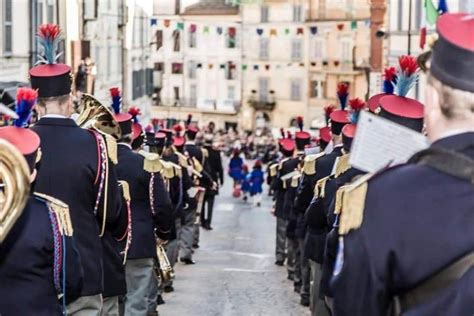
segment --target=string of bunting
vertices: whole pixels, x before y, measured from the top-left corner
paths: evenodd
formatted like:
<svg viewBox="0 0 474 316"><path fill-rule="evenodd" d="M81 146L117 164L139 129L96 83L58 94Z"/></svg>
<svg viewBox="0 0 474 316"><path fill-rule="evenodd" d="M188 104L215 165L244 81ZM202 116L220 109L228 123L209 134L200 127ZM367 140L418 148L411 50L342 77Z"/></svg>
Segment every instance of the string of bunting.
<svg viewBox="0 0 474 316"><path fill-rule="evenodd" d="M287 35L291 35L291 33L298 35L304 35L305 31L304 27L289 28L287 27L281 30L281 34ZM262 36L266 33L270 36L278 36L280 32L279 32L278 28L272 28L266 29L260 28L256 28L257 35ZM362 25L370 28L370 20L365 20L361 21L351 21L347 26L352 30L356 30ZM317 26L309 26L309 33L312 35L316 35L319 31ZM184 30L184 22L174 22L176 27L174 28L177 30ZM234 36L236 32L236 27L227 27L227 34L233 36ZM336 28L340 31L346 30L346 23L340 23L336 24ZM201 27L204 34L209 34L212 26L205 25ZM163 24L165 28L170 28L172 20L167 19L163 19ZM215 30L218 35L224 34L224 28L220 26L216 26ZM189 31L193 33L197 31L198 27L196 24L190 24ZM158 26L158 19L152 18L149 23L153 26ZM431 3L430 0L425 0L429 3Z"/></svg>

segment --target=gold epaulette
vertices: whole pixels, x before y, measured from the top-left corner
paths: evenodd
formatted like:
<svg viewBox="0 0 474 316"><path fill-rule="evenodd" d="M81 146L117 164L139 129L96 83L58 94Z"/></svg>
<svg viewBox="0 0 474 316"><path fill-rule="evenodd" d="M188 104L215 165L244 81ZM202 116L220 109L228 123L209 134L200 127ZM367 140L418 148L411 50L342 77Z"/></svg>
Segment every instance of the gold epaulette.
<svg viewBox="0 0 474 316"><path fill-rule="evenodd" d="M163 166L159 155L155 153L150 153L142 150L138 152L141 155L145 158L144 160L144 164L143 169L147 172L152 173L156 173L160 172L163 168Z"/></svg>
<svg viewBox="0 0 474 316"><path fill-rule="evenodd" d="M278 171L278 167L279 167L278 163L275 163L269 166L269 173L271 177L275 177L277 175Z"/></svg>
<svg viewBox="0 0 474 316"><path fill-rule="evenodd" d="M342 209L342 205L343 197L347 189L348 190L350 187L350 185L344 185L346 186L342 186L336 191L335 202L335 206L334 213L336 214L340 214Z"/></svg>
<svg viewBox="0 0 474 316"><path fill-rule="evenodd" d="M301 178L301 174L300 174L293 176L291 179L291 187L294 188L298 187L299 183L299 179Z"/></svg>
<svg viewBox="0 0 474 316"><path fill-rule="evenodd" d="M209 157L209 153L207 149L205 148L201 148L202 153L204 158L208 158Z"/></svg>
<svg viewBox="0 0 474 316"><path fill-rule="evenodd" d="M59 229L60 234L64 236L73 236L73 228L68 205L61 201L48 195L40 193L34 193L34 195L45 201L49 207L54 213L56 217L58 223Z"/></svg>
<svg viewBox="0 0 474 316"><path fill-rule="evenodd" d="M290 159L290 157L289 157L282 159L278 164L278 170L281 170L282 168L284 163Z"/></svg>
<svg viewBox="0 0 474 316"><path fill-rule="evenodd" d="M317 182L314 188L314 195L315 197L324 198L325 196L325 188L327 180L331 177L329 176L322 178L319 180Z"/></svg>
<svg viewBox="0 0 474 316"><path fill-rule="evenodd" d="M177 151L174 153L178 156L179 160L179 165L183 167L188 167L189 163L188 165L188 158L183 154Z"/></svg>
<svg viewBox="0 0 474 316"><path fill-rule="evenodd" d="M118 162L117 147L117 143L115 138L107 134L101 134L104 135L104 136L106 144L108 156L110 160L111 160L113 164L117 164Z"/></svg>
<svg viewBox="0 0 474 316"><path fill-rule="evenodd" d="M351 230L359 228L362 224L366 197L368 186L368 180L375 174L368 174L361 177L351 184L344 187L346 187L340 198L340 205L339 210L340 214L339 221L339 228L338 230L340 235L345 235Z"/></svg>
<svg viewBox="0 0 474 316"><path fill-rule="evenodd" d="M196 157L193 157L192 159L194 167L194 168L198 173L202 173L203 169L203 166L202 165Z"/></svg>
<svg viewBox="0 0 474 316"><path fill-rule="evenodd" d="M337 162L336 168L335 175L336 178L351 168L350 164L349 163L350 156L349 154L345 154L345 155L340 156Z"/></svg>
<svg viewBox="0 0 474 316"><path fill-rule="evenodd" d="M130 192L129 187L129 183L123 180L119 180L118 182L122 187L123 194L123 198L124 198L126 202L130 202L131 200Z"/></svg>
<svg viewBox="0 0 474 316"><path fill-rule="evenodd" d="M171 179L175 177L174 169L172 164L170 162L162 161L161 162L161 163L163 167L161 171L161 173L165 179Z"/></svg>
<svg viewBox="0 0 474 316"><path fill-rule="evenodd" d="M303 173L307 175L314 175L316 172L316 160L325 155L324 151L320 153L312 155L309 155L304 158Z"/></svg>

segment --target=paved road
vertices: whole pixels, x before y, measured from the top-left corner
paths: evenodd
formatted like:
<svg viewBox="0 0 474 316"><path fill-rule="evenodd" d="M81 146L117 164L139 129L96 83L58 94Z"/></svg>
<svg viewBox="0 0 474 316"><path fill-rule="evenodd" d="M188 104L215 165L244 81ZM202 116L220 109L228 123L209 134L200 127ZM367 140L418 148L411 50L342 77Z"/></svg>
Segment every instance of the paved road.
<svg viewBox="0 0 474 316"><path fill-rule="evenodd" d="M260 208L254 207L249 203L230 197L230 183L227 183L216 201L213 223L214 230L210 231L201 230L200 248L196 252L194 258L198 264L191 266L177 264L176 269L175 292L163 294L166 304L159 306L160 316L177 315L181 316L194 315L211 316L215 315L238 316L277 315L281 316L298 315L309 315L308 309L299 305L299 296L293 290L292 282L286 280L286 268L274 265L275 218L269 213L271 202L268 196L264 198L263 204Z"/></svg>

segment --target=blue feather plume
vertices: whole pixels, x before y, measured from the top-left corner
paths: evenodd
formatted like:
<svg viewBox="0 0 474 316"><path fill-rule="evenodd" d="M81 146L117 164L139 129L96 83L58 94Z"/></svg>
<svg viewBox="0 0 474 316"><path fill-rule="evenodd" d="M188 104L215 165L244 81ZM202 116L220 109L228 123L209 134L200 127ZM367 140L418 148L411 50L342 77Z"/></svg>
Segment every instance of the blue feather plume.
<svg viewBox="0 0 474 316"><path fill-rule="evenodd" d="M444 14L448 12L448 8L446 0L439 0L438 8L438 12L441 14Z"/></svg>
<svg viewBox="0 0 474 316"><path fill-rule="evenodd" d="M114 87L109 89L112 100L112 104L111 105L113 110L115 114L119 114L121 110L121 100L120 89L116 87Z"/></svg>
<svg viewBox="0 0 474 316"><path fill-rule="evenodd" d="M16 108L15 111L18 117L14 122L14 126L19 127L25 127L27 126L31 116L33 108L36 102L37 96L37 91L29 88L19 88L17 94Z"/></svg>
<svg viewBox="0 0 474 316"><path fill-rule="evenodd" d="M61 31L58 25L52 24L45 24L39 26L37 36L38 34L38 39L39 43L43 48L43 55L39 56L39 63L48 64L55 64L58 58L62 53L57 54L56 52L58 48L59 43L61 39Z"/></svg>
<svg viewBox="0 0 474 316"><path fill-rule="evenodd" d="M418 80L418 74L408 75L407 75L402 72L400 72L398 76L398 78L396 86L396 94L400 96L406 96L411 88L415 85Z"/></svg>

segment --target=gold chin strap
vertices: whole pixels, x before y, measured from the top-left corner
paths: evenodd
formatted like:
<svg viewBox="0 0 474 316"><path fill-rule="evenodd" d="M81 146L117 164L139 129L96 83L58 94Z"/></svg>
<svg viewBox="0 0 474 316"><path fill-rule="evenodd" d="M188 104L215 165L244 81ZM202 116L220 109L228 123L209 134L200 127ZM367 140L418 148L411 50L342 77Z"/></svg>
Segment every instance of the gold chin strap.
<svg viewBox="0 0 474 316"><path fill-rule="evenodd" d="M22 213L28 199L30 190L30 172L26 161L21 153L12 145L6 141L0 139L0 243L2 243L15 223Z"/></svg>

